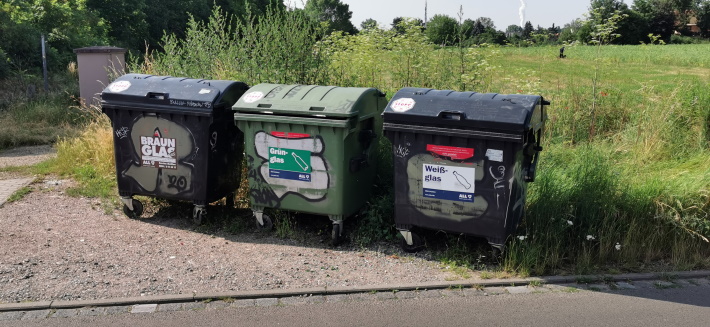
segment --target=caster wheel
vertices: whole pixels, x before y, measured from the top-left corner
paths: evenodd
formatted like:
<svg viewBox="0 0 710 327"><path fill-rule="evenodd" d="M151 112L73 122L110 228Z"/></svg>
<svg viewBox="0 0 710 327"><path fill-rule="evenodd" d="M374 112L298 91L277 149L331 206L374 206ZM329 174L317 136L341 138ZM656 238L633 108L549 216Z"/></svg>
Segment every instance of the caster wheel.
<svg viewBox="0 0 710 327"><path fill-rule="evenodd" d="M206 215L207 214L206 209L202 208L198 208L196 206L193 210L193 214L192 219L193 223L197 225L201 225L205 221Z"/></svg>
<svg viewBox="0 0 710 327"><path fill-rule="evenodd" d="M499 261L502 259L503 253L501 249L497 247L493 246L491 247L492 257L492 258Z"/></svg>
<svg viewBox="0 0 710 327"><path fill-rule="evenodd" d="M143 206L141 202L135 199L132 199L132 202L133 210L130 210L127 205L124 204L123 209L124 214L128 217L132 219L136 219L140 217L142 215L143 211Z"/></svg>
<svg viewBox="0 0 710 327"><path fill-rule="evenodd" d="M225 198L225 206L229 208L233 208L235 205L235 194L233 193L229 193Z"/></svg>
<svg viewBox="0 0 710 327"><path fill-rule="evenodd" d="M406 240L403 237L401 241L401 246L404 251L408 253L414 253L419 251L423 249L424 245L423 241L419 235L414 233L411 233L412 237L412 245L407 244Z"/></svg>
<svg viewBox="0 0 710 327"><path fill-rule="evenodd" d="M331 244L334 246L338 245L343 242L343 238L341 234L342 230L342 225L340 224L334 224L332 225L331 238Z"/></svg>
<svg viewBox="0 0 710 327"><path fill-rule="evenodd" d="M263 225L259 223L259 221L255 218L257 217L254 218L256 223L257 228L261 231L269 231L273 228L273 224L272 219L267 215L262 213L262 217Z"/></svg>

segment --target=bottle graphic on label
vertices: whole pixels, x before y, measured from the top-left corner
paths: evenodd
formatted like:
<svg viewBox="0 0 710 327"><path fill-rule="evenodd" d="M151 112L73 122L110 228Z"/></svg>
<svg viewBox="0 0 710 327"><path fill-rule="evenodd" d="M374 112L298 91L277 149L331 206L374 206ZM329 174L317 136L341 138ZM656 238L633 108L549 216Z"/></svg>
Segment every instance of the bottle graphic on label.
<svg viewBox="0 0 710 327"><path fill-rule="evenodd" d="M292 155L296 162L303 170L303 171L307 171L309 167L307 163L299 156L296 153L292 152Z"/></svg>
<svg viewBox="0 0 710 327"><path fill-rule="evenodd" d="M464 176L455 171L453 173L459 183L464 186L467 190L471 188L472 185L470 184Z"/></svg>

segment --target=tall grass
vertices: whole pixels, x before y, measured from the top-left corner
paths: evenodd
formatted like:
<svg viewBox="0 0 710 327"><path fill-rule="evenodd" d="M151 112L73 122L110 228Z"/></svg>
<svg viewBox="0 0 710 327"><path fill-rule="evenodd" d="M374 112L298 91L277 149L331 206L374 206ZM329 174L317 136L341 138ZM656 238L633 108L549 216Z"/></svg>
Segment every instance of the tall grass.
<svg viewBox="0 0 710 327"><path fill-rule="evenodd" d="M204 23L191 19L188 23L185 40L180 40L172 35L166 35L162 40L165 51L148 53L140 62L135 61L130 64L132 70L148 74L178 76L212 79L228 79L242 81L250 85L261 83L291 83L312 84L323 83L325 71L324 59L316 46L317 41L325 35L323 27L307 19L298 12L283 11L269 7L264 15L258 17L248 12L245 21L238 20L233 24L234 18L224 13L216 6L208 22Z"/></svg>
<svg viewBox="0 0 710 327"><path fill-rule="evenodd" d="M46 93L41 86L42 80L32 76L27 76L21 72L16 72L12 78L0 81L0 145L0 149L16 146L54 143L58 138L74 135L75 127L84 121L85 115L77 106L78 83L68 74L61 74L54 76L50 81L50 88Z"/></svg>

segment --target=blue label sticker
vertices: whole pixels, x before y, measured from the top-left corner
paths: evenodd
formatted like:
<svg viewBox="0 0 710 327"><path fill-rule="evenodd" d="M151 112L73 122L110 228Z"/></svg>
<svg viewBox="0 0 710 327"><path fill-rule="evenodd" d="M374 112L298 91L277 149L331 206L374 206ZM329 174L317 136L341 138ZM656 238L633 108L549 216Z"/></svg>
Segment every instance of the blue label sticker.
<svg viewBox="0 0 710 327"><path fill-rule="evenodd" d="M290 171L283 170L269 169L269 177L274 178L293 180L308 182L311 182L311 173L302 173Z"/></svg>
<svg viewBox="0 0 710 327"><path fill-rule="evenodd" d="M423 188L423 196L427 198L432 198L446 200L466 202L474 202L474 193L467 193L461 192L433 189Z"/></svg>

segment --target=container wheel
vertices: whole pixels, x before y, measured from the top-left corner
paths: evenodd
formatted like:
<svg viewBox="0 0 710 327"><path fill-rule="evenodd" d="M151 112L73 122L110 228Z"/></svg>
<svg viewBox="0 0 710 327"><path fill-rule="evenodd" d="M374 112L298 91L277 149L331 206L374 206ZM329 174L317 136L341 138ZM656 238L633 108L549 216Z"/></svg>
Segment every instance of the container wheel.
<svg viewBox="0 0 710 327"><path fill-rule="evenodd" d="M340 224L332 224L331 238L331 242L333 246L335 246L339 244L343 241L343 238L341 234L342 230L342 225Z"/></svg>
<svg viewBox="0 0 710 327"><path fill-rule="evenodd" d="M123 209L124 214L128 217L132 219L136 219L140 217L142 215L143 211L143 206L141 202L135 199L132 199L132 204L133 210L129 209L127 205L124 204Z"/></svg>
<svg viewBox="0 0 710 327"><path fill-rule="evenodd" d="M403 237L401 240L401 246L404 251L408 253L414 253L419 251L423 249L424 245L423 241L419 235L415 233L411 232L412 240L412 245L407 244L406 240Z"/></svg>
<svg viewBox="0 0 710 327"><path fill-rule="evenodd" d="M235 194L233 193L229 193L225 198L225 206L229 208L233 208L235 205Z"/></svg>
<svg viewBox="0 0 710 327"><path fill-rule="evenodd" d="M262 213L262 217L263 225L259 223L255 216L254 219L256 223L257 228L261 231L270 231L273 227L273 223L271 218L267 215Z"/></svg>
<svg viewBox="0 0 710 327"><path fill-rule="evenodd" d="M207 214L206 209L197 207L196 206L193 210L193 214L192 219L193 223L197 225L201 225L205 220Z"/></svg>

